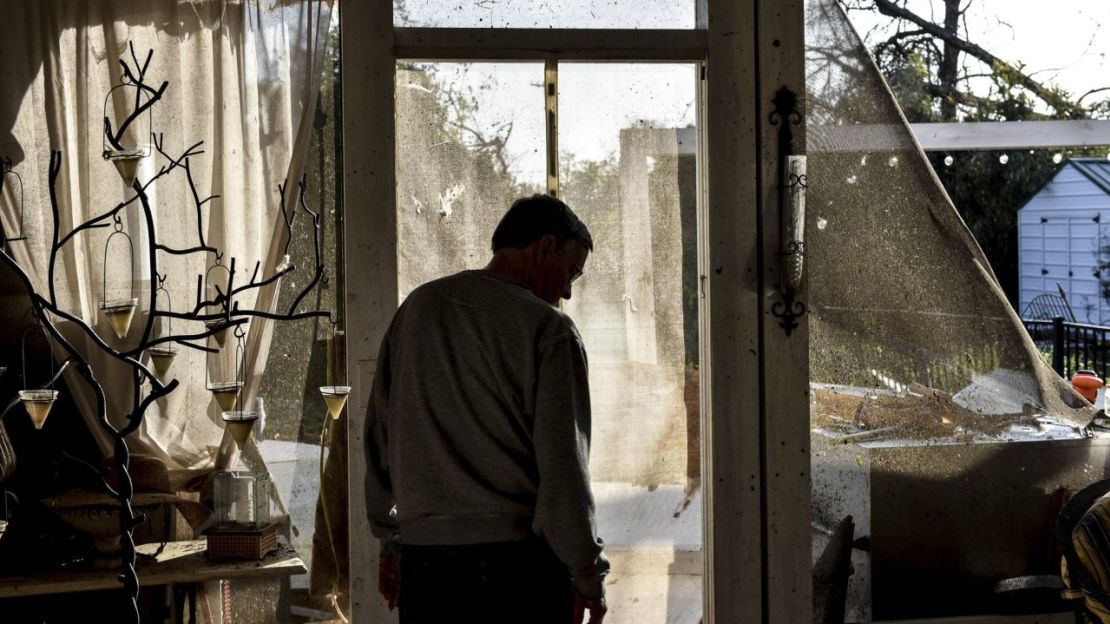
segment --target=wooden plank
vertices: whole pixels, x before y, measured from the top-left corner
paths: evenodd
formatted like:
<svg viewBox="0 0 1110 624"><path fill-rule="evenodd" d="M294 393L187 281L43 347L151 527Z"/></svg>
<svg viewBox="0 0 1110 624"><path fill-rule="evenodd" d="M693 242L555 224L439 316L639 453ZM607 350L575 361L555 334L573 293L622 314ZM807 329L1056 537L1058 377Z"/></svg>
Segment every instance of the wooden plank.
<svg viewBox="0 0 1110 624"><path fill-rule="evenodd" d="M1067 148L1110 146L1110 120L1054 120L1049 121L932 123L908 124L924 151L977 151ZM809 149L813 152L870 151L888 151L914 148L900 124L859 124L842 126L818 126L809 128Z"/></svg>
<svg viewBox="0 0 1110 624"><path fill-rule="evenodd" d="M911 129L924 150L931 151L1034 149L1110 146L1110 120L1047 120L1043 121L934 123L909 124Z"/></svg>
<svg viewBox="0 0 1110 624"><path fill-rule="evenodd" d="M779 153L779 133L784 124L791 124L794 154L806 154L805 107L805 0L757 0L759 79L758 96L760 208L762 212L762 234L761 331L762 384L763 474L765 605L764 622L787 624L812 621L809 413L809 347L808 316L802 315L789 336L772 313L776 304L782 305L782 287L780 223L788 220L788 215L780 216L780 188L779 169L788 154ZM771 124L772 100L783 86L796 94L800 121L795 125L787 118ZM808 291L803 283L798 299L808 303Z"/></svg>
<svg viewBox="0 0 1110 624"><path fill-rule="evenodd" d="M843 126L810 126L807 131L807 144L809 153L847 152L872 152L914 150L911 136L899 122L890 124L858 124Z"/></svg>
<svg viewBox="0 0 1110 624"><path fill-rule="evenodd" d="M395 622L377 591L378 544L371 534L366 514L364 483L366 472L363 429L370 385L381 338L398 304L397 267L397 238L395 196L394 81L392 2L354 2L344 4L341 22L342 68L344 79L343 95L344 254L346 268L346 317L352 320L347 329L348 343L347 360L354 401L348 406L348 474L350 589L351 612L353 622Z"/></svg>
<svg viewBox="0 0 1110 624"><path fill-rule="evenodd" d="M556 59L561 60L635 61L697 61L705 58L706 34L704 30L657 29L625 29L613 30L591 29L549 29L423 28L406 27L395 29L395 58L422 60L477 60L481 59L522 60Z"/></svg>
<svg viewBox="0 0 1110 624"><path fill-rule="evenodd" d="M140 558L137 570L142 587L148 587L177 583L190 583L221 579L248 578L262 578L306 573L307 569L292 547L282 538L278 538L281 545L278 551L259 561L229 561L211 562L205 556L206 540L196 540L167 543L165 549L152 561ZM119 589L118 569L101 570L63 569L23 576L0 576L0 598L112 589ZM140 555L154 555L159 544L146 544L136 547Z"/></svg>
<svg viewBox="0 0 1110 624"><path fill-rule="evenodd" d="M756 257L757 151L758 112L753 87L757 79L754 18L756 0L709 0L708 5L708 35L709 61L703 83L705 112L701 135L707 169L708 202L703 204L701 217L703 294L702 370L703 434L703 482L705 489L706 622L721 624L760 622L763 615L759 409L759 366L758 321L761 304L752 259Z"/></svg>

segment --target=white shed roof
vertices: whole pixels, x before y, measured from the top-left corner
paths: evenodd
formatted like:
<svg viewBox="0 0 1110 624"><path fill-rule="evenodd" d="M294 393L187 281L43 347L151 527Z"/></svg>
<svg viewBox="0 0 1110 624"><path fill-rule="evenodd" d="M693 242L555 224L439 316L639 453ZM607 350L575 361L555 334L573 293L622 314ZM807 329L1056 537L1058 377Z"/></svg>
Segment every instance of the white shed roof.
<svg viewBox="0 0 1110 624"><path fill-rule="evenodd" d="M1110 159L1098 158L1072 158L1067 162L1080 171L1083 175L1089 179L1104 192L1110 195Z"/></svg>
<svg viewBox="0 0 1110 624"><path fill-rule="evenodd" d="M1080 210L1103 210L1110 209L1110 160L1102 158L1070 158L1044 187L1034 194L1020 210L1026 212Z"/></svg>

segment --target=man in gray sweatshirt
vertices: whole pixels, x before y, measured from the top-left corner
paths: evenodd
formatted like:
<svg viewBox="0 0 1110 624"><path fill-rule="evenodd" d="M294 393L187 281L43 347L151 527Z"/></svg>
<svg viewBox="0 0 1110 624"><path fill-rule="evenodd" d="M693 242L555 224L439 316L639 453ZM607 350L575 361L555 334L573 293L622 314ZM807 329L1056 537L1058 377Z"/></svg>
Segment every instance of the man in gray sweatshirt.
<svg viewBox="0 0 1110 624"><path fill-rule="evenodd" d="M597 536L588 470L591 418L586 355L575 323L555 306L561 298L570 299L573 281L580 276L593 243L588 229L564 203L544 194L516 200L491 237L493 257L487 266L432 281L414 290L399 308L381 344L368 411L365 436L368 467L366 494L372 531L383 543L378 587L392 608L399 603L402 624L445 624L451 622L547 624L581 623L587 610L592 623L601 623L606 610L603 585L609 566Z"/></svg>

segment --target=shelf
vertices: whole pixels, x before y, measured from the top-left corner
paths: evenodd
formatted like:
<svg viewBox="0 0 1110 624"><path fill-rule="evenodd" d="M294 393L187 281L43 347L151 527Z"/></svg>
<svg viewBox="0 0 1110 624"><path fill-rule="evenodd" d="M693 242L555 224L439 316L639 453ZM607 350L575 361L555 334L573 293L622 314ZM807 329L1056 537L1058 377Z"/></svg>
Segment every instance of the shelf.
<svg viewBox="0 0 1110 624"><path fill-rule="evenodd" d="M259 561L210 561L205 557L206 540L169 542L155 560L146 559L141 555L154 555L159 544L145 544L137 547L140 557L137 570L142 587L172 584L190 583L221 579L273 577L307 573L307 567L284 538L279 538L279 550ZM112 589L119 589L121 585L118 580L119 570L65 569L20 576L0 576L0 598L4 598Z"/></svg>

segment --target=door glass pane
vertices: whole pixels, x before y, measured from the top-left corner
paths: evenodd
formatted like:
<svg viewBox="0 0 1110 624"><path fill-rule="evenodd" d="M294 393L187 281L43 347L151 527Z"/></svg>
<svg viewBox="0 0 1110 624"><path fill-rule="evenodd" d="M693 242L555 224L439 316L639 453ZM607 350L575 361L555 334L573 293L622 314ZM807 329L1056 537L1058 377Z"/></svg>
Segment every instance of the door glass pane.
<svg viewBox="0 0 1110 624"><path fill-rule="evenodd" d="M695 0L548 0L540 3L535 0L394 0L394 22L395 26L424 27L490 28L608 28L693 29L695 25Z"/></svg>
<svg viewBox="0 0 1110 624"><path fill-rule="evenodd" d="M514 198L543 191L545 183L543 65L535 63L399 63L396 72L397 192L399 251L399 288L402 299L421 283L462 270L483 267L490 257L490 239L493 229Z"/></svg>
<svg viewBox="0 0 1110 624"><path fill-rule="evenodd" d="M698 622L702 613L702 498L700 492L700 439L697 308L695 69L693 65L644 64L561 64L559 68L559 130L561 194L591 228L596 248L564 309L577 323L589 353L593 411L591 474L598 507L598 529L613 565L607 588L611 610L605 622L624 623Z"/></svg>

